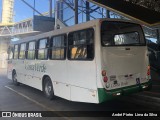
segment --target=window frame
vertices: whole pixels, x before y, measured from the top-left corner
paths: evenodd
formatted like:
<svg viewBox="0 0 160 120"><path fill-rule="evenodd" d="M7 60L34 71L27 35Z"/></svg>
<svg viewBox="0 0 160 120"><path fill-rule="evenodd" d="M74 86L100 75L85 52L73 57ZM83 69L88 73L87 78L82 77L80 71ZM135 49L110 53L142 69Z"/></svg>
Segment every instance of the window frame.
<svg viewBox="0 0 160 120"><path fill-rule="evenodd" d="M19 44L19 49L18 59L23 60L27 59L26 58L27 43L25 42ZM22 44L25 44L24 57L25 58L19 58L20 57L21 47Z"/></svg>
<svg viewBox="0 0 160 120"><path fill-rule="evenodd" d="M49 43L50 47L49 45L49 59L52 60L66 60L67 52L68 41L68 37L66 36L69 36L65 33L63 34L56 35L51 37ZM58 59L52 58L52 51L53 47L51 43L53 42L53 38L55 37L59 37L57 36L64 36L64 48L63 46L64 50L64 58L63 59L61 58L59 59L57 58ZM58 48L60 47L55 47ZM62 48L62 47L61 46L61 48Z"/></svg>
<svg viewBox="0 0 160 120"><path fill-rule="evenodd" d="M46 39L47 40L47 44L50 45L49 37L43 37L45 38L41 38L37 40L35 48L36 48L35 54L37 55L35 56L37 60L48 60L49 58L49 47L39 49L39 45L41 44L39 44L41 40ZM38 54L39 50L44 50L47 49L47 58L42 59L38 58Z"/></svg>
<svg viewBox="0 0 160 120"><path fill-rule="evenodd" d="M13 46L9 45L7 51L8 55L7 60L11 60L14 59L14 44ZM12 53L12 57L11 55ZM10 56L11 56L11 57L10 58Z"/></svg>
<svg viewBox="0 0 160 120"><path fill-rule="evenodd" d="M132 31L128 32L121 32L117 34L113 34L114 36L117 35L125 34L132 33L137 33L138 35L138 41L139 39L138 43L139 42L138 44L140 43L140 37L141 39L139 32L137 31ZM125 44L119 45L121 44L116 45L114 40L113 38L114 45L111 46L131 46L131 44ZM140 46L142 45L136 45L137 43L133 43L132 46ZM105 46L105 45L104 44L104 46Z"/></svg>
<svg viewBox="0 0 160 120"><path fill-rule="evenodd" d="M71 61L93 61L95 57L95 29L92 27L88 27L90 28L86 28L74 31L68 33L67 40L68 40L67 45L68 49L67 47L67 59ZM85 31L91 30L93 33L93 44L92 42L93 46L93 58L91 59L86 58L88 59L72 59L70 53L70 46L82 46L80 45L69 45L69 36L72 32L72 34L78 32ZM84 45L89 45L90 44L86 44ZM83 45L85 44L81 44Z"/></svg>
<svg viewBox="0 0 160 120"><path fill-rule="evenodd" d="M136 23L129 22L117 21L102 21L102 23L100 25L100 36L101 46L104 47L118 47L133 46L146 46L146 42L144 33L141 25ZM117 23L122 23L131 24L139 26L139 27L142 32L142 34L141 34L137 31L133 30L128 32L121 32L117 34L112 34L115 35L122 34L134 32L137 32L139 36L139 45L130 44L116 45L115 44L113 39L112 43L113 41L114 45L113 44L111 45L104 45L102 39L102 26L103 22L112 23L116 22ZM144 43L140 43L141 38L144 38Z"/></svg>
<svg viewBox="0 0 160 120"><path fill-rule="evenodd" d="M13 59L15 60L19 59L19 44L18 44L14 44L14 50ZM17 45L18 47L17 54L18 52L17 58L15 58L15 46Z"/></svg>
<svg viewBox="0 0 160 120"><path fill-rule="evenodd" d="M29 60L35 60L36 58L36 47L37 41L35 40L34 40L27 42L27 44L26 55L26 59ZM30 42L35 42L35 49L32 51L35 51L34 58L33 59L29 59L28 57L29 45Z"/></svg>

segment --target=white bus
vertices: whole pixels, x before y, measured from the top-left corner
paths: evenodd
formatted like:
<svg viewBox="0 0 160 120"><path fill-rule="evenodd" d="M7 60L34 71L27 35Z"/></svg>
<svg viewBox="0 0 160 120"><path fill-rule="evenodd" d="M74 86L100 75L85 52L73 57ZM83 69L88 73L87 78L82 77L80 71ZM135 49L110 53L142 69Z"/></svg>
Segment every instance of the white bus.
<svg viewBox="0 0 160 120"><path fill-rule="evenodd" d="M91 103L101 103L107 100L113 99L119 96L126 95L149 89L151 85L150 76L150 70L148 58L148 53L146 43L142 29L139 24L129 22L129 21L110 19L99 19L72 26L33 36L17 41L12 44L13 48L13 58L8 61L8 78L13 80L14 85L22 83L40 90L43 91L47 98L52 99L56 96L72 101L86 102Z"/></svg>

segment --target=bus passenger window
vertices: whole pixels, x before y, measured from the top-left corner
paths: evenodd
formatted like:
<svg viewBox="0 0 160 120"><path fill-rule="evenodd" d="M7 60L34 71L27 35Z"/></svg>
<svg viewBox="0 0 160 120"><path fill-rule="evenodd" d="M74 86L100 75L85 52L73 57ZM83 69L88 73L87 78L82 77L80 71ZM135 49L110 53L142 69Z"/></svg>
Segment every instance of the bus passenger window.
<svg viewBox="0 0 160 120"><path fill-rule="evenodd" d="M104 21L103 23L102 21L101 30L101 42L103 47L116 46L139 46L147 44L145 43L145 39L143 38L143 34L141 28L141 26L137 24L131 23L120 22Z"/></svg>
<svg viewBox="0 0 160 120"><path fill-rule="evenodd" d="M18 45L15 45L14 48L14 59L18 59Z"/></svg>
<svg viewBox="0 0 160 120"><path fill-rule="evenodd" d="M85 30L78 31L71 33L69 33L68 38L69 39L68 42L69 40L68 45L69 43L68 47L69 51L68 49L68 57L69 59L80 60L92 60L94 57L94 43L93 45L94 39L93 41L94 37L94 30L92 29L87 29Z"/></svg>
<svg viewBox="0 0 160 120"><path fill-rule="evenodd" d="M39 40L38 45L38 57L37 55L38 59L44 60L42 59L48 59L48 48L47 47L48 43L48 39L47 38Z"/></svg>
<svg viewBox="0 0 160 120"><path fill-rule="evenodd" d="M14 47L13 46L9 46L7 51L8 55L8 60L9 60L13 59Z"/></svg>
<svg viewBox="0 0 160 120"><path fill-rule="evenodd" d="M51 52L50 59L65 59L66 43L65 35L60 35L62 36L58 36L52 37L51 44L51 51L50 54Z"/></svg>
<svg viewBox="0 0 160 120"><path fill-rule="evenodd" d="M28 46L27 59L35 59L35 42L33 41L31 42L30 43L29 41Z"/></svg>
<svg viewBox="0 0 160 120"><path fill-rule="evenodd" d="M19 59L25 59L25 55L26 47L26 43L24 43L20 45L20 46Z"/></svg>

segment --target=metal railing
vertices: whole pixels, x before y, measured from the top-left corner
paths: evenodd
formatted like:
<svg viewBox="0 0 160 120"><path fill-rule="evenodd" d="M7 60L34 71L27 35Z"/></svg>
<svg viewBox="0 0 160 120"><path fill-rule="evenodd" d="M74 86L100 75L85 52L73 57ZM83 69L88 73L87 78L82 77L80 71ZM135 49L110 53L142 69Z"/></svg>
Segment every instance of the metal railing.
<svg viewBox="0 0 160 120"><path fill-rule="evenodd" d="M30 19L24 20L20 22L16 23L15 23L12 25L3 25L5 26L1 25L0 28L0 37L7 36L13 36L17 34L23 34L33 31L33 20L31 17Z"/></svg>

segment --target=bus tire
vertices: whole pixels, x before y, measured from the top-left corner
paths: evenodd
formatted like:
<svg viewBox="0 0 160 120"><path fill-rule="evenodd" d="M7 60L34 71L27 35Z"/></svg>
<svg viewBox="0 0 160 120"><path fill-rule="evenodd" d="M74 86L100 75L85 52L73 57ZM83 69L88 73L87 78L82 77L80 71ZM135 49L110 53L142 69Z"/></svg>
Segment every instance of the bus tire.
<svg viewBox="0 0 160 120"><path fill-rule="evenodd" d="M47 78L44 78L43 91L46 97L50 100L52 100L54 98L54 94L53 87L51 80L49 77L45 77Z"/></svg>
<svg viewBox="0 0 160 120"><path fill-rule="evenodd" d="M12 75L12 79L13 83L15 86L19 86L20 84L17 80L17 76L16 71L13 71Z"/></svg>

